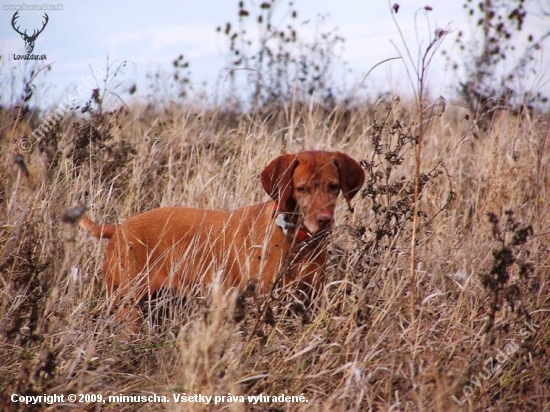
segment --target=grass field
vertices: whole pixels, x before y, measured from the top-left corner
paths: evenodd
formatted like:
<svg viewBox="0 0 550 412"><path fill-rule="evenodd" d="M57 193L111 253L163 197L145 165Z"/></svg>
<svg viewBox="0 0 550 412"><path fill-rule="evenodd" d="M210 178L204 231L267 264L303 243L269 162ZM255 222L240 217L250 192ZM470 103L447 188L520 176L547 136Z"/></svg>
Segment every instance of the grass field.
<svg viewBox="0 0 550 412"><path fill-rule="evenodd" d="M101 395L106 402L65 403L64 410L153 411L162 410L345 411L549 410L550 398L550 268L550 152L548 115L500 113L488 130L477 129L461 108L451 107L442 115L430 117L422 140L422 183L414 281L411 285L411 247L414 168L414 143L419 130L415 106L394 99L344 111L329 112L309 106L289 105L271 113L239 116L221 111L201 111L173 106L165 109L136 107L109 112L90 111L84 118L69 115L26 153L17 144L33 127L4 113L0 154L0 397L3 410L28 410L32 407L12 402L11 395L78 394ZM202 290L184 301L168 292L144 308L147 321L138 335L128 336L123 325L111 316L100 272L104 244L62 218L69 207L85 203L94 220L116 222L157 206L178 205L229 210L267 199L257 176L265 165L278 154L304 149L340 150L363 162L368 178L363 190L354 200L355 212L350 214L341 199L332 241L328 282L315 307L300 311L292 301L250 294L241 297L237 306L234 295ZM116 401L108 395L165 395L170 403ZM174 395L219 396L208 403L174 403ZM255 404L246 396L302 396L307 402L284 402L265 398ZM32 410L61 410L62 406L42 404Z"/></svg>

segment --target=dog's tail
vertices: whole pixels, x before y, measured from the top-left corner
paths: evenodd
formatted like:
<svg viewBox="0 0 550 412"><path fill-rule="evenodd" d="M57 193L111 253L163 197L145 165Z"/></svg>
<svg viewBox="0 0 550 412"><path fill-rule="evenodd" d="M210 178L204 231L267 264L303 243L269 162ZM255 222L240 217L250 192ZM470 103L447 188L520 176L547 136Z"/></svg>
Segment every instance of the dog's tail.
<svg viewBox="0 0 550 412"><path fill-rule="evenodd" d="M85 214L79 219L79 225L93 236L97 238L112 238L116 231L116 225L104 224L98 224L94 222Z"/></svg>

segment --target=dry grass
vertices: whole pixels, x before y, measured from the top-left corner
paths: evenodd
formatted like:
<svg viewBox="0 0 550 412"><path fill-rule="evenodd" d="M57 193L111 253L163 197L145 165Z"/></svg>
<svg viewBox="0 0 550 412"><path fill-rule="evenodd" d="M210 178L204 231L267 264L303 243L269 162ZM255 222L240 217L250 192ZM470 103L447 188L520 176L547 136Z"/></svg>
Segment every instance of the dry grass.
<svg viewBox="0 0 550 412"><path fill-rule="evenodd" d="M30 176L24 174L21 160L15 164L17 135L5 137L0 148L0 237L1 251L0 318L0 396L4 410L25 408L10 401L11 394L142 394L178 394L228 395L304 395L309 403L227 403L215 405L173 403L78 404L78 410L410 410L459 410L452 394L459 400L472 391L460 410L545 410L549 401L550 290L548 233L550 226L550 154L547 119L504 113L491 129L475 138L463 112L451 110L431 121L424 137L423 171L436 170L426 178L420 205L423 214L418 235L415 316L411 324L410 298L411 198L409 190L415 163L411 143L402 146L403 163L389 164L383 155L400 134L415 138L414 111L394 102L390 109L384 104L331 116L308 107L288 107L268 118L171 108L161 113L141 108L98 115L89 120L68 119L23 157ZM298 151L306 147L345 151L368 167L369 189L355 199L355 213L351 216L342 203L338 213L328 284L316 307L307 311L291 310L292 302L272 300L252 293L241 298L236 308L232 297L206 292L182 301L167 293L144 310L149 320L138 336L128 338L110 314L100 273L103 244L61 219L66 208L86 201L92 218L113 222L164 204L232 210L265 199L257 175L270 159L285 151ZM510 342L525 340L479 387L472 383ZM531 224L534 233L523 243L513 241L515 232ZM517 260L499 265L497 252L505 249ZM379 133L382 153L375 157L372 136ZM537 325L529 336L520 334L526 320ZM493 212L501 222L490 224L486 213ZM504 224L511 209L516 226ZM40 405L36 410L59 410L59 406Z"/></svg>

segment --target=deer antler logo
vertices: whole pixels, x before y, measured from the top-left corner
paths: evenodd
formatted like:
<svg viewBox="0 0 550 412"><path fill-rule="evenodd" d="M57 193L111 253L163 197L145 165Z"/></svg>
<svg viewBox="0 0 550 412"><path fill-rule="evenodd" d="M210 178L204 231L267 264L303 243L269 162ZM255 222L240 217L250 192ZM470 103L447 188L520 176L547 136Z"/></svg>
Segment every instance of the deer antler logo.
<svg viewBox="0 0 550 412"><path fill-rule="evenodd" d="M33 33L31 36L27 35L27 29L23 32L19 31L19 26L15 28L16 20L18 17L18 11L16 11L12 18L12 26L17 33L19 33L25 42L25 47L28 54L32 53L34 48L35 41L39 34L43 31L47 24L49 20L48 14L44 13L45 20L41 29L37 31L33 29Z"/></svg>

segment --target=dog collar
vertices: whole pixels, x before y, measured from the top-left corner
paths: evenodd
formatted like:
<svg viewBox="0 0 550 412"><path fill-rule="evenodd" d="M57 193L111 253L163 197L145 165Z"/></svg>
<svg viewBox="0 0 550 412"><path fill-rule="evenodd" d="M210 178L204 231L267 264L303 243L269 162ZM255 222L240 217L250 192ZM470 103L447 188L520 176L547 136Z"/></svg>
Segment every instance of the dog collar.
<svg viewBox="0 0 550 412"><path fill-rule="evenodd" d="M303 229L299 229L296 233L296 226L288 217L285 212L279 212L276 217L275 222L276 226L280 227L283 232L285 236L295 236L297 242L299 243L304 241L311 236Z"/></svg>

